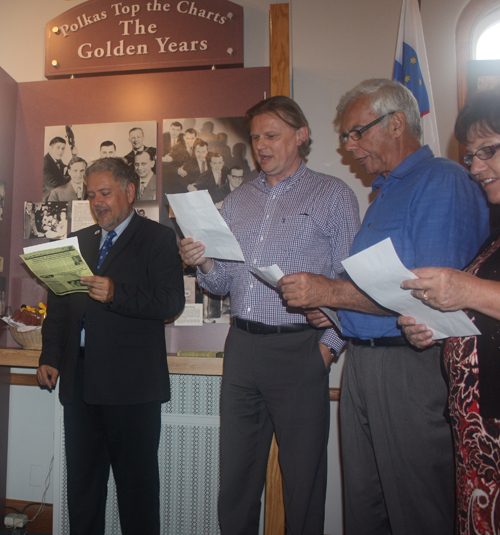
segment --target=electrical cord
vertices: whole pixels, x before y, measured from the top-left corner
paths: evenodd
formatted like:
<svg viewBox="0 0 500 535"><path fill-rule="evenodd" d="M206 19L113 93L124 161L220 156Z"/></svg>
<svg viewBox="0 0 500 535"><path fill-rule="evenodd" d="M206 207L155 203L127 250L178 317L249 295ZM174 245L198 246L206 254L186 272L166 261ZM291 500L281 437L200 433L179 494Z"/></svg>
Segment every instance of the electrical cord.
<svg viewBox="0 0 500 535"><path fill-rule="evenodd" d="M45 489L41 500L39 509L35 515L32 519L28 520L29 523L33 522L41 513L44 510L46 497L47 492L50 485L50 478L53 467L54 459L54 455L51 460L48 473L45 482ZM24 507L23 512L31 505L37 505L37 503L33 504L30 504Z"/></svg>
<svg viewBox="0 0 500 535"><path fill-rule="evenodd" d="M48 489L50 486L50 476L53 469L54 455L51 460L48 473L45 482L45 488L44 492L42 496L41 502L32 502L28 504L20 511L16 508L9 506L5 508L13 511L18 514L24 514L26 510L30 507L38 505L39 509L38 510L33 518L28 520L29 523L33 522L43 511L46 504L45 502ZM15 529L12 527L7 527L7 529Z"/></svg>

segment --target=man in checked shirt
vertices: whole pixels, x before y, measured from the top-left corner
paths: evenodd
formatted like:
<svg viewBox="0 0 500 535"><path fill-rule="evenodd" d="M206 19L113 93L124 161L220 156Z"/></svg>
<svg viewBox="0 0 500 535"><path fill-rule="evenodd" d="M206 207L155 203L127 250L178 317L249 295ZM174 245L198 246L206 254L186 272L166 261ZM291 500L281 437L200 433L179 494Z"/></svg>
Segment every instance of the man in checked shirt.
<svg viewBox="0 0 500 535"><path fill-rule="evenodd" d="M255 157L262 170L258 178L239 187L226 198L221 214L240 243L246 262L219 261L204 257L205 246L189 237L180 242L180 252L185 264L198 266L198 281L201 286L218 295L231 294L232 323L226 343L221 398L221 474L219 504L219 518L223 535L258 534L261 499L272 435L276 432L282 473L287 535L323 535L327 469L327 445L330 419L328 374L333 357L342 350L344 343L333 329L315 330L308 325L302 309L286 307L277 291L261 282L250 273L252 268L277 264L285 274L306 270L336 279L343 270L341 261L348 256L352 241L359 227L358 203L355 195L340 179L310 171L304 163L311 144L308 122L299 106L287 97L277 96L262 101L247 111Z"/></svg>

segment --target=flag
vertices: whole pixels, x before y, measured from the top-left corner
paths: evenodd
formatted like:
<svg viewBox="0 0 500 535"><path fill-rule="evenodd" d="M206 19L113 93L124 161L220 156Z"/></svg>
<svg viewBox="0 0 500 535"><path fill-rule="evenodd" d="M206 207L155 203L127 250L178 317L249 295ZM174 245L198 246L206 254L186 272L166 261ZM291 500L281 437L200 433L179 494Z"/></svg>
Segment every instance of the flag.
<svg viewBox="0 0 500 535"><path fill-rule="evenodd" d="M436 156L441 156L436 118L433 100L430 79L418 0L403 0L395 59L393 79L405 85L414 95L418 103L422 122L423 134L422 140L424 144L428 144Z"/></svg>

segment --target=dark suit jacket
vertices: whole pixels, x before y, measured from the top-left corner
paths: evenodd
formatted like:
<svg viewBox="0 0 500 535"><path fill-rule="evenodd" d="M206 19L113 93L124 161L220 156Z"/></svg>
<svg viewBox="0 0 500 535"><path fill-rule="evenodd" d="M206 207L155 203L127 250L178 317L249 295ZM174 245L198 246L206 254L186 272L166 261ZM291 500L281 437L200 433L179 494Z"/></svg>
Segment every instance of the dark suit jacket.
<svg viewBox="0 0 500 535"><path fill-rule="evenodd" d="M201 174L198 181L193 185L199 190L207 189L214 203L219 203L230 193L230 189L227 175L229 171L225 165L222 169L221 178L221 184L217 185L215 181L214 175L211 169Z"/></svg>
<svg viewBox="0 0 500 535"><path fill-rule="evenodd" d="M183 164L182 166L187 173L188 173L184 180L189 184L196 182L200 179L201 174L197 159L194 157L192 157ZM206 169L209 170L210 168L208 162L206 162Z"/></svg>
<svg viewBox="0 0 500 535"><path fill-rule="evenodd" d="M77 194L71 182L51 190L47 201L63 201L68 202L74 200L78 200ZM82 200L86 198L86 189L85 185L82 185Z"/></svg>
<svg viewBox="0 0 500 535"><path fill-rule="evenodd" d="M47 201L49 195L52 190L53 189L67 183L69 181L69 177L64 177L64 166L61 170L48 152L44 157L43 178L43 202Z"/></svg>
<svg viewBox="0 0 500 535"><path fill-rule="evenodd" d="M127 163L135 173L135 153L132 149L129 153L124 156L125 159ZM153 160L157 159L156 158L156 148L154 147L144 147L144 152L148 152ZM156 163L152 171L156 173Z"/></svg>
<svg viewBox="0 0 500 535"><path fill-rule="evenodd" d="M171 152L174 147L176 147L179 145L183 146L185 149L184 134L180 132L178 140L175 146L173 147L172 146L172 141L171 137L170 132L164 132L163 135L163 156L164 156Z"/></svg>
<svg viewBox="0 0 500 535"><path fill-rule="evenodd" d="M39 363L55 367L60 373L60 399L63 404L72 402L76 366L80 348L81 324L85 314L84 400L90 404L113 405L137 404L154 401L166 401L170 398L169 378L166 357L165 330L164 320L175 317L184 307L184 293L181 262L174 232L169 228L135 214L128 226L115 242L97 274L111 278L114 283L114 300L110 303L104 304L90 298L87 293L74 293L59 297L49 291L47 313L42 330L43 347ZM78 238L82 255L94 273L96 269L101 230L97 224L75 233Z"/></svg>

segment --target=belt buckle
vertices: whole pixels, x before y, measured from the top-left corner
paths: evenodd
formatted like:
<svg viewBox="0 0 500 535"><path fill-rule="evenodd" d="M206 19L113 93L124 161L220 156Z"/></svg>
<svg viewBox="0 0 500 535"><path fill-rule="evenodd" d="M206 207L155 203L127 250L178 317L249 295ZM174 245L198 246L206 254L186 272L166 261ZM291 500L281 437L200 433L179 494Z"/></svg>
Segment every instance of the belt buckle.
<svg viewBox="0 0 500 535"><path fill-rule="evenodd" d="M374 348L376 347L375 343L375 339L373 338L371 339L370 340L370 347Z"/></svg>

